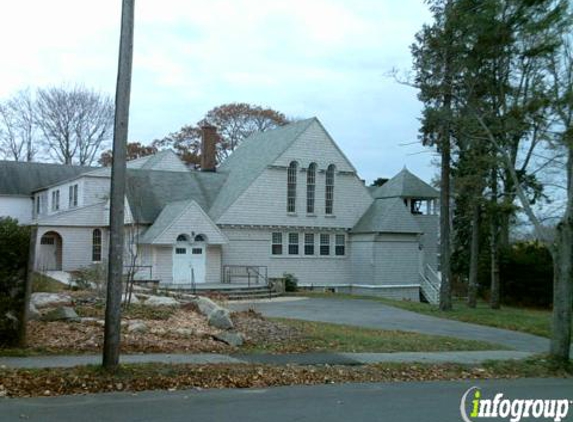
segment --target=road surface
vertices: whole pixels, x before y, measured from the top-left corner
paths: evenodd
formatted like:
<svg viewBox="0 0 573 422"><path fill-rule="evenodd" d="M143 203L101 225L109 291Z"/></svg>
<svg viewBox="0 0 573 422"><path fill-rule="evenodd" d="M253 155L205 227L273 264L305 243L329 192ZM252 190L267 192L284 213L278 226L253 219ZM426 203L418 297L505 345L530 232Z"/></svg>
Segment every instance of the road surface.
<svg viewBox="0 0 573 422"><path fill-rule="evenodd" d="M267 422L304 421L339 422L387 421L392 422L452 422L461 420L459 408L461 399L466 390L475 385L481 387L482 397L492 397L497 393L503 393L506 398L563 399L573 400L573 381L561 379L520 379L507 381L409 382L280 387L265 389L237 389L169 392L161 391L132 394L125 393L26 399L0 399L0 422L16 421L45 422L152 422L229 421ZM573 408L567 418L562 420L573 421ZM495 421L503 419L489 418L482 421Z"/></svg>

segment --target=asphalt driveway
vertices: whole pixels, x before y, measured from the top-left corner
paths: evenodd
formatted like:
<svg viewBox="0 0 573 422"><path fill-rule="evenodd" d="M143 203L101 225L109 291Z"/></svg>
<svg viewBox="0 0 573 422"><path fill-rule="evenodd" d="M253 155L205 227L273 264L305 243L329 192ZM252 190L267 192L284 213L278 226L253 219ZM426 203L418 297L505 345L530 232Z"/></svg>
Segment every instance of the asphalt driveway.
<svg viewBox="0 0 573 422"><path fill-rule="evenodd" d="M376 329L410 331L433 335L439 335L490 342L503 345L519 351L545 353L549 351L549 343L547 339L524 333L433 317L395 308L372 300L350 299L294 298L292 301L286 300L271 302L252 302L232 303L229 307L235 310L253 309L268 317L279 317L351 325Z"/></svg>

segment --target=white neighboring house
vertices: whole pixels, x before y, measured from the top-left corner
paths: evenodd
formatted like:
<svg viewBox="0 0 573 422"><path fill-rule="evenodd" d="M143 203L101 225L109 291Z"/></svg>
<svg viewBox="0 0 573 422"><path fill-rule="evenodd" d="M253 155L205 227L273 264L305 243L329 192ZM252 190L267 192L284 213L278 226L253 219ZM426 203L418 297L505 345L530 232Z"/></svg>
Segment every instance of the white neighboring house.
<svg viewBox="0 0 573 422"><path fill-rule="evenodd" d="M214 164L215 131L204 128L202 171L188 169L171 150L128 162L126 206L126 263L135 263L138 278L157 280L163 285L172 287L213 286L275 278L290 273L297 277L300 285L349 292L419 300L420 288L428 297L428 279L434 278L437 264L437 191L405 169L381 187L366 187L354 167L315 117L248 137L217 169ZM38 224L36 269L71 271L106 260L108 245L110 171L106 168L80 170L70 177L34 187L27 200L32 224Z"/></svg>

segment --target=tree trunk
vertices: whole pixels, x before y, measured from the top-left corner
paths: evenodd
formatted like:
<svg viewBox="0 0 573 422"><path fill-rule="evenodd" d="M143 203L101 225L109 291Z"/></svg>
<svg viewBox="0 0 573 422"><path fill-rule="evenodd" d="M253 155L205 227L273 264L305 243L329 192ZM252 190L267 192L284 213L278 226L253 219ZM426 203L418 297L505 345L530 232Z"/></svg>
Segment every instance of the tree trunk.
<svg viewBox="0 0 573 422"><path fill-rule="evenodd" d="M567 203L564 217L557 227L555 243L555 248L553 248L554 274L553 311L552 332L550 351L552 357L567 364L570 356L573 295L573 177L573 136L573 130L569 129L569 137L564 137L568 148L567 175Z"/></svg>
<svg viewBox="0 0 573 422"><path fill-rule="evenodd" d="M551 355L556 359L567 362L569 360L571 339L571 330L573 295L573 266L572 262L573 254L573 217L561 222L557 228L556 241L556 250L553 257L554 265L553 319L552 324Z"/></svg>
<svg viewBox="0 0 573 422"><path fill-rule="evenodd" d="M451 291L450 238L450 146L449 133L443 137L441 144L441 177L440 208L440 230L441 274L440 298L439 309L448 311L452 309Z"/></svg>
<svg viewBox="0 0 573 422"><path fill-rule="evenodd" d="M499 226L498 222L499 212L497 200L497 196L498 192L497 187L497 174L494 168L492 172L492 200L490 230L490 268L491 272L490 287L490 307L493 309L500 309L500 290L499 267Z"/></svg>
<svg viewBox="0 0 573 422"><path fill-rule="evenodd" d="M477 300L478 276L478 272L480 229L480 207L478 201L474 201L472 208L472 216L470 261L468 291L468 299L467 303L470 308L475 308Z"/></svg>
<svg viewBox="0 0 573 422"><path fill-rule="evenodd" d="M32 285L32 281L34 269L36 244L37 232L37 225L31 227L30 234L30 240L28 261L24 291L24 297L23 304L20 315L20 321L18 337L18 344L21 349L27 347L27 325L29 317L29 310Z"/></svg>
<svg viewBox="0 0 573 422"><path fill-rule="evenodd" d="M121 319L121 293L123 273L124 237L124 218L126 170L126 150L128 130L133 48L134 5L134 0L123 0L120 47L116 95L112 173L111 177L110 230L110 240L108 264L108 281L104 333L103 366L108 370L115 370L119 363Z"/></svg>
<svg viewBox="0 0 573 422"><path fill-rule="evenodd" d="M493 309L500 309L500 290L499 261L498 257L499 253L498 236L498 227L496 221L492 221L491 224L490 247L491 271L490 301L490 307Z"/></svg>

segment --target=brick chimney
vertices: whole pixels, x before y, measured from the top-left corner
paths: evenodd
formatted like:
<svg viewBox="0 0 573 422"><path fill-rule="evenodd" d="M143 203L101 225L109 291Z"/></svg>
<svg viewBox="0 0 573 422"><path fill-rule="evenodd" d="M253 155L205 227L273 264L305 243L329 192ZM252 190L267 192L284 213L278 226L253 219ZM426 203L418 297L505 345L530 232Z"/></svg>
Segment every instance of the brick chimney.
<svg viewBox="0 0 573 422"><path fill-rule="evenodd" d="M201 126L202 135L201 154L201 171L210 172L216 172L216 144L218 136L216 127L206 123Z"/></svg>

